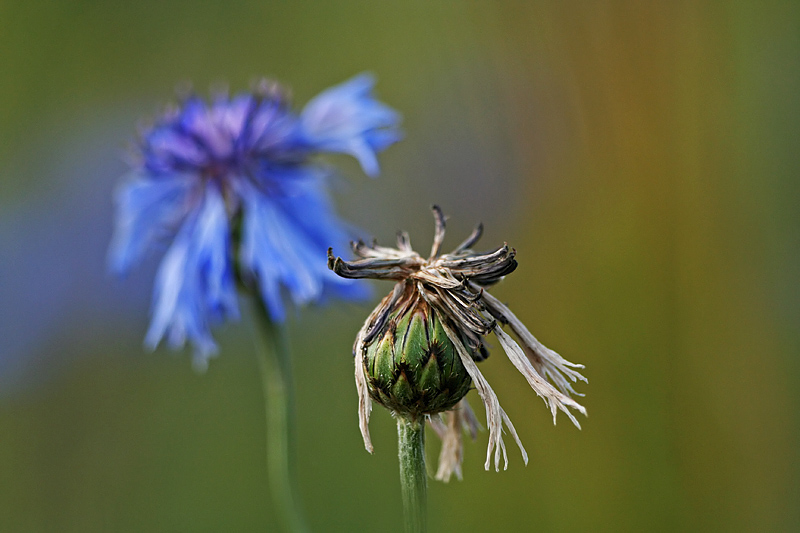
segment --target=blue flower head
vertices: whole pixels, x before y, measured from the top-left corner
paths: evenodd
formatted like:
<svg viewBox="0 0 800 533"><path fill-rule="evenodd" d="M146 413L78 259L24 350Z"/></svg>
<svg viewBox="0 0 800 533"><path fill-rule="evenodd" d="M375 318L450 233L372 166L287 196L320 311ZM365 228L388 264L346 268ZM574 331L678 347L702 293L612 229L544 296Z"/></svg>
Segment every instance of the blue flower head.
<svg viewBox="0 0 800 533"><path fill-rule="evenodd" d="M313 98L299 114L293 112L281 87L262 81L253 92L230 97L222 94L207 102L192 95L163 115L141 138L137 163L115 192L116 222L108 260L113 271L124 274L153 249L166 249L155 279L152 320L144 343L153 350L165 336L170 347L181 348L189 339L195 348L195 364L203 369L217 348L210 331L211 324L239 317L236 289L237 278L260 295L273 321L285 320L284 294L299 306L330 296L356 298L365 295L361 289L327 270L325 258L328 246L342 246L350 238L343 222L337 218L326 191L327 168L312 160L317 153L346 153L356 158L367 175L378 174L377 153L400 139L398 113L373 97L374 78L362 74Z"/></svg>

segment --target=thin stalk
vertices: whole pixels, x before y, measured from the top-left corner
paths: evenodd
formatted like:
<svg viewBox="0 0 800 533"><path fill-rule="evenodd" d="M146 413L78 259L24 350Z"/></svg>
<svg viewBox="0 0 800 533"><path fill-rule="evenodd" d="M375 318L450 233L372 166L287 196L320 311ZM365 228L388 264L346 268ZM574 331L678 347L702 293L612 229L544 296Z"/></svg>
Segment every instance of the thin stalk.
<svg viewBox="0 0 800 533"><path fill-rule="evenodd" d="M406 533L423 533L427 531L427 476L425 462L425 452L424 421L415 420L411 421L398 415L397 420L401 490L404 508L405 528Z"/></svg>
<svg viewBox="0 0 800 533"><path fill-rule="evenodd" d="M287 531L296 532L304 532L308 531L297 496L294 455L296 448L294 405L294 388L289 349L283 328L275 324L270 318L261 301L256 298L255 305L256 352L262 379L266 417L267 464L268 480L272 499L279 517Z"/></svg>

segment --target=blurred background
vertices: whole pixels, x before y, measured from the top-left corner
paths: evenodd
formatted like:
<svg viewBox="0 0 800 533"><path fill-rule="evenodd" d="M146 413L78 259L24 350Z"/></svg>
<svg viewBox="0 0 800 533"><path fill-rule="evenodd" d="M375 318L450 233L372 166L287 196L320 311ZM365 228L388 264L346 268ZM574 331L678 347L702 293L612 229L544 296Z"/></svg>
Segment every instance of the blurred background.
<svg viewBox="0 0 800 533"><path fill-rule="evenodd" d="M507 241L518 250L519 268L494 290L545 344L585 366L589 384L578 386L590 415L579 432L562 416L555 428L546 409L498 348L482 367L531 455L527 468L512 444L508 472L483 471L487 434L467 444L463 482L430 483L431 531L797 531L800 527L800 285L800 4L793 2L336 2L48 2L0 2L0 531L264 531L278 528L265 480L263 400L248 324L230 324L214 331L222 352L204 375L192 371L190 354L143 349L156 257L123 281L106 274L105 255L111 232L113 186L125 172L124 154L135 138L137 125L173 99L175 86L190 81L202 95L221 81L237 92L265 74L291 86L297 107L325 88L366 70L377 74L379 98L404 113L405 140L382 154L382 177L368 180L350 158L335 159L343 172L332 185L339 212L368 235L388 244L402 227L423 250L433 236L429 204L438 203L450 217L446 247L459 243L477 221L485 222L484 250ZM289 320L298 392L300 491L314 531L401 531L402 527L394 422L383 409L373 413L374 456L364 450L358 430L350 351L353 337L373 303L302 309ZM438 440L429 435L430 468L438 455ZM481 420L484 412L474 391L469 397ZM391 287L375 283L375 299Z"/></svg>

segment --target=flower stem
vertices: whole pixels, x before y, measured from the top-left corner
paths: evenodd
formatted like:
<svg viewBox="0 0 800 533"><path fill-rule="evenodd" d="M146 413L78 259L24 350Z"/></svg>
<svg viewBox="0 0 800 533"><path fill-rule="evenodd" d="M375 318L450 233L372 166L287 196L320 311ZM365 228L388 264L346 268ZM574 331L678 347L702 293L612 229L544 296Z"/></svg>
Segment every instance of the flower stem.
<svg viewBox="0 0 800 533"><path fill-rule="evenodd" d="M268 478L271 495L280 519L288 532L304 532L308 531L297 497L294 453L296 448L295 437L294 390L289 349L283 328L275 324L270 318L260 299L255 298L256 333L257 355L262 381L265 403L267 438L267 466Z"/></svg>
<svg viewBox="0 0 800 533"><path fill-rule="evenodd" d="M397 423L401 489L403 501L406 533L423 533L427 531L427 476L425 464L425 452L424 421L414 420L408 420L401 416L397 416Z"/></svg>

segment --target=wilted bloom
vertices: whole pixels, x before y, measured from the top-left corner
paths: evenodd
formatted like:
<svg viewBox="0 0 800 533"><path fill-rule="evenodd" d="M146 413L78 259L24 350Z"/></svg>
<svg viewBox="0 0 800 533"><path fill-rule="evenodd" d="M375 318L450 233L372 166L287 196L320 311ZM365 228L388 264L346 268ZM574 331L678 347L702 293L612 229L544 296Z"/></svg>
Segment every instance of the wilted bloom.
<svg viewBox="0 0 800 533"><path fill-rule="evenodd" d="M527 455L512 424L476 364L489 356L483 338L493 332L511 361L550 408L555 423L557 410L563 410L576 426L581 427L569 407L586 415L586 410L569 396L575 394L570 381L587 380L575 369L583 366L569 362L540 343L505 305L485 290L516 268L515 251L506 245L484 255L470 250L481 236L481 225L450 254L439 254L445 231L445 220L440 209L434 205L436 229L430 256L426 259L413 251L407 233L398 233L397 249L353 242L353 250L361 259L348 263L328 252L328 266L341 277L385 279L396 281L394 289L369 316L357 336L354 347L356 381L359 398L359 423L366 448L372 451L368 425L372 399L401 416L412 419L428 418L443 441L437 479L448 480L453 473L461 478L462 428L475 435L479 424L464 397L473 382L486 408L489 439L485 468L489 470L493 451L495 468L499 470L501 453L507 468L507 457L501 429L504 423L519 446L526 464ZM501 327L507 325L519 340L514 340Z"/></svg>
<svg viewBox="0 0 800 533"><path fill-rule="evenodd" d="M283 291L297 304L305 304L329 295L352 297L364 294L361 289L330 273L321 261L330 243L347 243L348 235L344 225L337 217L327 195L325 182L330 170L312 159L317 153L346 153L355 157L369 176L378 174L377 153L399 139L399 114L372 97L373 78L362 74L313 98L300 113L294 113L281 86L262 80L253 92L232 96L221 93L208 102L192 95L164 114L141 137L136 165L116 191L116 226L109 259L113 270L124 274L149 251L166 248L155 282L152 320L145 341L152 349L166 336L171 347L182 347L188 338L195 347L195 363L203 368L217 349L209 329L212 323L238 316L236 279L259 293L272 319L279 322L285 318Z"/></svg>

